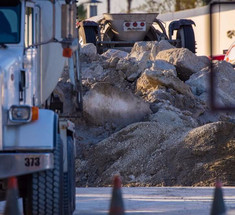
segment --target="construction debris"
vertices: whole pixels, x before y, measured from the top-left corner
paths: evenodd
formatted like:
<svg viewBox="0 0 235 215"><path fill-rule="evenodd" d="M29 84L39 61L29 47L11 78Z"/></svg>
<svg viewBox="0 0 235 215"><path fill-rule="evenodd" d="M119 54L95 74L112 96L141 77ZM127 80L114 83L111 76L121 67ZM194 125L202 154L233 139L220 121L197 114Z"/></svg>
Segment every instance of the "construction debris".
<svg viewBox="0 0 235 215"><path fill-rule="evenodd" d="M111 184L109 176L118 173L122 175L124 185L134 186L165 185L212 185L219 172L225 185L234 185L235 175L232 170L234 163L234 134L235 128L233 112L211 112L208 100L209 91L208 80L210 69L210 60L205 56L197 56L185 48L174 48L166 41L159 42L137 42L130 53L123 51L111 49L101 55L95 54L93 44L89 44L90 48L82 47L81 63L84 93L84 112L83 117L77 121L77 130L76 135L78 142L77 177L77 186L102 186ZM216 74L216 103L226 106L230 106L235 103L235 91L234 87L235 75L233 67L228 62L214 62L213 67ZM72 100L69 106L73 106Z"/></svg>

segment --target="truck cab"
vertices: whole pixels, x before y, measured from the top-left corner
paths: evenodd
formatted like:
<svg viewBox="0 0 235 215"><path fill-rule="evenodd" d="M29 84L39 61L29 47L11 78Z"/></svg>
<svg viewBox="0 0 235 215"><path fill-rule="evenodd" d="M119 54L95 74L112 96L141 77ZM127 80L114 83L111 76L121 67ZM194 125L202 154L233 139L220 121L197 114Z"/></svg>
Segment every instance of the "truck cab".
<svg viewBox="0 0 235 215"><path fill-rule="evenodd" d="M78 75L78 45L76 41L75 16L75 1L35 0L31 1L23 0L0 1L0 18L1 22L0 29L0 200L5 200L7 189L6 183L8 178L13 176L18 178L20 194L23 198L24 214L28 215L35 214L71 214L75 208L75 194L74 163L75 149L73 137L74 127L73 123L65 119L61 119L54 110L45 109L45 103L53 91L66 65L71 65L70 72L73 77ZM64 57L62 52L69 49L70 56Z"/></svg>

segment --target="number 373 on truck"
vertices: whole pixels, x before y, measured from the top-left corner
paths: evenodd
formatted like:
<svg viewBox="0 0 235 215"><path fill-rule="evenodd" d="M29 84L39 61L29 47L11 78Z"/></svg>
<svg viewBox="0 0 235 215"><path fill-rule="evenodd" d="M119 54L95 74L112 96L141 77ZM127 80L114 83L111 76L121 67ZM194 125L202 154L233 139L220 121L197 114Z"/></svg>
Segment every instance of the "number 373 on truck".
<svg viewBox="0 0 235 215"><path fill-rule="evenodd" d="M23 210L26 215L36 214L71 215L75 208L75 186L74 159L75 155L74 134L74 124L61 116L53 103L52 94L63 71L68 68L70 79L75 91L79 94L78 85L80 80L79 61L79 46L76 26L76 8L75 1L67 0L9 0L0 2L0 118L0 200L6 200L7 182L11 177L16 177L18 182L19 195L23 200ZM77 95L77 105L81 105L80 95Z"/></svg>

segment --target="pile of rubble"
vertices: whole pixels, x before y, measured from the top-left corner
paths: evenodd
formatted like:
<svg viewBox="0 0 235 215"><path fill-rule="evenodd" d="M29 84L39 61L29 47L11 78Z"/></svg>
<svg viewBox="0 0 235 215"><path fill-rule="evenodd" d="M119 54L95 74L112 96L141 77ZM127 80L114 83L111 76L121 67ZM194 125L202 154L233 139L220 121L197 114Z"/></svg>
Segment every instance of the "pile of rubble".
<svg viewBox="0 0 235 215"><path fill-rule="evenodd" d="M97 55L96 48L93 44L85 44L81 49L81 63L84 92L84 111L83 118L77 121L77 131L76 136L78 140L77 179L77 186L106 186L111 184L111 177L118 172L122 177L124 185L135 186L190 185L212 185L217 177L223 180L224 184L233 185L235 174L232 170L234 163L235 148L234 144L235 126L232 122L234 116L232 112L211 112L208 104L210 63L209 59L204 56L197 56L185 48L176 48L164 40L159 42L137 42L130 53L118 50L111 49L101 55ZM235 82L235 71L231 64L223 61L213 63L216 81L216 103L221 106L228 107L235 103L235 92L233 83Z"/></svg>

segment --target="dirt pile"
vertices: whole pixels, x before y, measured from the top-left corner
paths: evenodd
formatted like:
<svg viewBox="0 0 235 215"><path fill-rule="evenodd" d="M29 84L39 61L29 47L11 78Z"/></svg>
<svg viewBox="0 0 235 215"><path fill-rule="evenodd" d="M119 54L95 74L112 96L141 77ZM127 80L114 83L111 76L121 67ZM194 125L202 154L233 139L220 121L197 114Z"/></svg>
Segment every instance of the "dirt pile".
<svg viewBox="0 0 235 215"><path fill-rule="evenodd" d="M233 185L235 177L232 170L235 160L234 132L233 113L229 112L211 112L208 104L210 63L207 57L198 57L185 48L178 49L173 47L166 41L160 42L137 42L130 53L112 49L101 55L97 54L93 45L89 44L81 48L81 63L84 92L84 112L83 117L77 121L77 129L76 136L78 140L77 181L77 186L99 186L110 185L111 176L119 172L122 176L124 185L142 186L157 185L210 185L214 183L216 176L221 178L226 185ZM235 103L234 85L235 75L233 67L228 62L214 62L213 66L216 74L216 96L218 104L224 106L230 106ZM73 107L73 101L69 104Z"/></svg>
<svg viewBox="0 0 235 215"><path fill-rule="evenodd" d="M168 122L162 124L155 121L137 123L130 125L94 146L89 149L89 156L82 165L79 173L81 178L86 175L88 185L97 186L106 186L111 184L110 175L117 173L122 175L124 185L133 186L174 186L178 185L191 186L213 185L218 176L226 185L234 185L234 179L235 175L233 169L235 163L234 156L234 137L235 125L227 122L218 122L212 123L192 129L190 126L182 126L184 122L178 118L175 122L168 119ZM173 126L168 126L170 122ZM160 119L163 119L161 115Z"/></svg>

